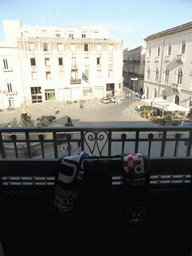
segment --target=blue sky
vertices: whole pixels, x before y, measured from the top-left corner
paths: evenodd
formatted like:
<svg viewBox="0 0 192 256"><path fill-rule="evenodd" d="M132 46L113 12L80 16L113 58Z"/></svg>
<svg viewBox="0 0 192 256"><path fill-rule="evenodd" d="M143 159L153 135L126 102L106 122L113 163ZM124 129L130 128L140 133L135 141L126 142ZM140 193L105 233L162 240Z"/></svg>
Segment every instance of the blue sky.
<svg viewBox="0 0 192 256"><path fill-rule="evenodd" d="M186 0L126 0L83 0L79 1L75 0L51 0L46 2L41 0L35 0L31 1L27 0L1 0L0 5L0 42L4 42L3 20L20 20L23 25L43 25L42 17L44 12L45 23L46 27L51 25L50 16L51 13L52 26L60 25L58 26L69 26L70 22L69 17L71 17L71 26L77 27L88 26L103 26L110 29L110 38L119 38L123 40L123 48L131 47L143 43L143 39L152 34L177 26L187 23L192 21L192 0Z"/></svg>

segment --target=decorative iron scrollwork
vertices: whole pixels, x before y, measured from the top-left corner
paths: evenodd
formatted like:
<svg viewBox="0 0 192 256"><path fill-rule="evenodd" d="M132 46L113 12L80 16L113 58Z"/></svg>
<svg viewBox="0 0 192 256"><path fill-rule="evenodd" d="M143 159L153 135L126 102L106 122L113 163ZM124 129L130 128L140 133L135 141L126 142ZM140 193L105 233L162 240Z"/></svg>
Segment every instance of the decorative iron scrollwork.
<svg viewBox="0 0 192 256"><path fill-rule="evenodd" d="M105 131L94 131L90 132L85 132L84 135L84 141L88 148L89 148L89 152L90 151L92 155L96 149L97 151L98 149L99 155L100 157L109 139L109 133ZM91 150L90 143L87 142L93 142L93 145ZM103 141L103 145L101 145L102 143Z"/></svg>

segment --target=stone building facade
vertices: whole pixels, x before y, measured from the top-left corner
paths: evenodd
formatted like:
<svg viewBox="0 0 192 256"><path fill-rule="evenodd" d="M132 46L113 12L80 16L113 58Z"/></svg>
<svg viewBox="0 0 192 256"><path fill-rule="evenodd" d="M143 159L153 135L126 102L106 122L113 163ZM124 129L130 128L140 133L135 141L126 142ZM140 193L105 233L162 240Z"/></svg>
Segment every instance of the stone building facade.
<svg viewBox="0 0 192 256"><path fill-rule="evenodd" d="M140 45L125 49L123 52L123 58L124 64L123 71L124 81L124 85L128 87L136 92L142 92L144 85L144 75L145 59L146 47L146 43Z"/></svg>
<svg viewBox="0 0 192 256"><path fill-rule="evenodd" d="M147 51L146 52L145 67L144 86L146 98L152 98L159 97L187 108L192 105L192 36L192 21L183 25L172 28L149 36L145 38Z"/></svg>
<svg viewBox="0 0 192 256"><path fill-rule="evenodd" d="M90 98L101 98L107 95L113 95L118 96L122 94L122 85L123 79L122 75L123 59L123 43L121 39L109 39L109 31L100 27L85 27L81 28L61 27L21 26L20 22L16 21L4 21L5 38L17 46L20 63L23 85L22 87L25 101L28 103L39 103L50 100L66 101ZM15 31L11 37L8 30L13 25Z"/></svg>
<svg viewBox="0 0 192 256"><path fill-rule="evenodd" d="M20 106L23 101L24 101L23 89L23 85L21 72L20 65L19 56L17 47L7 43L0 43L0 62L1 60L0 75L1 79L0 80L0 109L2 109L10 107Z"/></svg>

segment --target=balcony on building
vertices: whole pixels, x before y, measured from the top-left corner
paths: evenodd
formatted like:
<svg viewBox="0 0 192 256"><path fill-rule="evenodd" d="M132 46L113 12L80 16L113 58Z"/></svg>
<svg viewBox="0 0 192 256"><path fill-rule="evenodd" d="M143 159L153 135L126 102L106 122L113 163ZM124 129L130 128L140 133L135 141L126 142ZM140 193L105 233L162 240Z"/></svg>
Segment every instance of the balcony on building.
<svg viewBox="0 0 192 256"><path fill-rule="evenodd" d="M160 58L160 56L156 56L155 58L155 62L159 62Z"/></svg>
<svg viewBox="0 0 192 256"><path fill-rule="evenodd" d="M171 86L171 88L178 91L179 92L180 92L182 88L182 84L176 83L172 83Z"/></svg>
<svg viewBox="0 0 192 256"><path fill-rule="evenodd" d="M10 92L7 90L2 92L7 96L17 95L18 93L18 91L14 90Z"/></svg>
<svg viewBox="0 0 192 256"><path fill-rule="evenodd" d="M185 59L185 55L184 54L180 54L176 56L176 61L179 63L183 63Z"/></svg>
<svg viewBox="0 0 192 256"><path fill-rule="evenodd" d="M170 61L171 57L172 56L168 55L165 57L165 61Z"/></svg>
<svg viewBox="0 0 192 256"><path fill-rule="evenodd" d="M13 71L12 67L4 68L3 66L2 69L4 72L12 72Z"/></svg>
<svg viewBox="0 0 192 256"><path fill-rule="evenodd" d="M151 56L147 57L147 62L150 62L151 60Z"/></svg>
<svg viewBox="0 0 192 256"><path fill-rule="evenodd" d="M81 79L77 79L73 78L75 79L70 79L70 84L81 84Z"/></svg>

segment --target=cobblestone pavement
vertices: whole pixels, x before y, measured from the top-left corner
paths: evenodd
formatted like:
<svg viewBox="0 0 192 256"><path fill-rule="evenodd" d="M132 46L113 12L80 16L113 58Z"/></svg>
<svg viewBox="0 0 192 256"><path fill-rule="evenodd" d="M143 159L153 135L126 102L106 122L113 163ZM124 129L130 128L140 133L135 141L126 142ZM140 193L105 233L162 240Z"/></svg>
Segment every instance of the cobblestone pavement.
<svg viewBox="0 0 192 256"><path fill-rule="evenodd" d="M65 102L51 101L37 104L27 105L27 111L31 116L33 121L35 120L43 115L55 115L54 107L57 107L60 113L56 115L56 123L63 126L66 121L68 116L70 116L75 126L138 126L155 126L152 122L142 118L136 111L132 112L130 108L134 109L136 105L144 105L145 103L141 101L133 102L132 103L132 99L122 99L119 104L109 103L111 104L105 104L101 103L99 99L87 101L86 102L83 109L80 108L79 103L73 103L69 105L65 105ZM15 110L9 111L6 109L2 112L0 112L0 126L3 127L15 118L20 121L23 108L18 106Z"/></svg>
<svg viewBox="0 0 192 256"><path fill-rule="evenodd" d="M136 106L141 105L141 106L146 104L143 100L134 102L132 98L128 99L122 98L119 105L114 103L106 104L101 103L99 99L92 100L88 101L84 104L84 108L80 109L79 103L73 103L69 105L65 105L65 102L50 101L43 103L35 104L27 106L27 110L31 115L33 120L35 120L43 115L55 115L54 107L57 107L60 113L56 115L56 124L59 126L63 126L67 121L67 117L70 116L75 127L81 127L79 126L89 127L93 127L97 126L106 127L129 126L158 126L149 120L145 119L144 120L138 112L134 110ZM0 112L0 119L1 127L4 127L8 122L13 121L13 118L16 118L19 122L22 111L22 107L19 107L12 111L3 110L5 111ZM159 157L161 148L161 142L152 142L151 155L153 157ZM174 147L175 143L171 142L166 142L165 157L173 157L174 151ZM112 142L112 155L121 153L122 147L121 143ZM139 145L139 152L143 154L148 154L148 142L140 142ZM129 142L125 144L125 153L132 153L134 150L134 142ZM185 156L186 146L184 146L184 142L180 142L178 156ZM79 153L79 149L77 149L77 143L74 142L72 155ZM61 146L58 146L58 152L60 158L65 152L61 151ZM53 157L54 159L54 154L47 151L46 158ZM135 135L130 134L127 133L128 138L134 138ZM107 154L107 146L103 153L104 155ZM148 133L143 133L146 138L147 138ZM118 138L120 135L116 133L115 137ZM155 135L156 137L159 135Z"/></svg>

